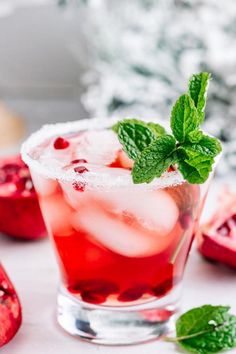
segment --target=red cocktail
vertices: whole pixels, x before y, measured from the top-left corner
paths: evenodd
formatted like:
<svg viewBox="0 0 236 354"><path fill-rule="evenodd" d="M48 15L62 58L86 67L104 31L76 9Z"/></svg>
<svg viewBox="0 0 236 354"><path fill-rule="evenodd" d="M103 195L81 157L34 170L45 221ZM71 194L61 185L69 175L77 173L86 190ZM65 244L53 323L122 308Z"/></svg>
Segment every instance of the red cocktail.
<svg viewBox="0 0 236 354"><path fill-rule="evenodd" d="M133 163L124 152L115 133L109 128L113 120L91 120L47 126L30 138L23 149L25 161L29 164L47 228L55 247L61 272L62 284L59 300L58 318L61 325L69 332L97 342L108 343L129 343L152 338L165 331L176 309L183 272L205 193L204 186L192 185L185 181L177 169L173 167L149 184L133 185L130 172ZM110 332L113 325L118 327L116 334Z"/></svg>

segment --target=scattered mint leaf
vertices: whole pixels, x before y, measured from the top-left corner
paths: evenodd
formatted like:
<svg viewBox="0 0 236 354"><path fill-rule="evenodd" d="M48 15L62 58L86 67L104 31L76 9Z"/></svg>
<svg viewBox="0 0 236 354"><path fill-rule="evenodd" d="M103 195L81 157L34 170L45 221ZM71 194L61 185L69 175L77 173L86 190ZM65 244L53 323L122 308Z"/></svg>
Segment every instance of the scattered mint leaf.
<svg viewBox="0 0 236 354"><path fill-rule="evenodd" d="M190 352L201 354L206 354L217 353L222 350L232 349L236 344L236 317L230 314L229 313L229 306L220 306L204 305L204 306L192 309L180 316L176 323L176 338L167 338L167 340L177 343Z"/></svg>
<svg viewBox="0 0 236 354"><path fill-rule="evenodd" d="M135 160L146 147L150 145L152 141L154 141L156 137L152 130L149 129L146 125L139 122L135 120L125 120L121 122L120 121L118 131L118 136L119 140L122 145L124 150L131 159Z"/></svg>
<svg viewBox="0 0 236 354"><path fill-rule="evenodd" d="M176 153L175 155L176 147L176 142L173 136L165 134L159 137L155 140L146 148L142 152L135 162L132 172L133 181L135 184L140 183L150 183L155 177L159 177L166 171L168 167L175 163L176 159Z"/></svg>
<svg viewBox="0 0 236 354"><path fill-rule="evenodd" d="M211 76L209 73L205 72L200 72L202 73L192 75L192 76L189 81L189 94L190 96L193 100L199 114L200 121L201 123L204 119L204 113L206 102L207 95L207 91L209 83Z"/></svg>
<svg viewBox="0 0 236 354"><path fill-rule="evenodd" d="M198 113L193 101L189 95L184 94L177 100L172 110L171 115L171 127L173 134L179 143L184 143L188 134L193 131L197 129L199 125Z"/></svg>

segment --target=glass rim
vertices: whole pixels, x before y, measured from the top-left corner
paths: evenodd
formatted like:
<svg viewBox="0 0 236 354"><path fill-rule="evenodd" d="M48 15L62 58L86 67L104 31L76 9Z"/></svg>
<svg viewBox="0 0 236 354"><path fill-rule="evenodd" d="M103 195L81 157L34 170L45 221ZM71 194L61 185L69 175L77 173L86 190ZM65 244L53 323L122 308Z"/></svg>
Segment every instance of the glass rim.
<svg viewBox="0 0 236 354"><path fill-rule="evenodd" d="M107 129L122 118L89 118L61 123L48 124L44 125L38 130L30 135L21 146L21 155L24 162L28 165L31 170L48 179L54 179L63 182L82 183L91 187L105 188L124 187L149 190L157 189L174 186L186 182L182 175L178 170L174 171L166 172L160 177L154 179L151 183L133 184L131 174L128 175L112 176L105 173L97 172L92 172L81 175L77 174L73 169L69 170L56 170L49 165L43 164L38 160L33 158L31 154L32 150L46 140L55 136L63 136L66 134L82 131ZM141 119L143 120L157 122L156 119ZM158 121L166 127L167 123L159 120Z"/></svg>

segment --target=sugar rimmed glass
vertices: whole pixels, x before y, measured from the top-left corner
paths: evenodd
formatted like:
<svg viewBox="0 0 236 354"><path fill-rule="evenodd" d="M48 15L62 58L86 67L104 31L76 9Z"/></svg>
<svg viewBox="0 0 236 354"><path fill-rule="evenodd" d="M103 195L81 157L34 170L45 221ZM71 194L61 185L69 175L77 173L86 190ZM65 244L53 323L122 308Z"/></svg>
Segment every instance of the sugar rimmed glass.
<svg viewBox="0 0 236 354"><path fill-rule="evenodd" d="M22 157L30 169L48 231L56 252L61 278L61 282L58 294L57 316L59 324L69 333L91 342L114 345L138 343L160 337L172 330L175 316L179 309L182 281L185 265L204 202L210 178L204 185L191 185L184 180L178 171L169 171L149 184L134 185L128 170L125 174L113 173L117 169L108 167L91 173L78 174L71 168L57 168L48 162L41 163L35 152L36 147L53 137L64 136L69 139L79 132L108 129L115 121L111 119L89 119L76 122L48 125L32 135L22 146Z"/></svg>

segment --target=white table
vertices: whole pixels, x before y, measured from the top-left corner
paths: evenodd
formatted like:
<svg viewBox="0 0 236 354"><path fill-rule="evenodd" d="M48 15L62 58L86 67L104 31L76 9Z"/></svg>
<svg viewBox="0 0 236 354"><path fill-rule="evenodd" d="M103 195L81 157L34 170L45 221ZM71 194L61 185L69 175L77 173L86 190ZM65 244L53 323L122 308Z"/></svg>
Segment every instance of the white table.
<svg viewBox="0 0 236 354"><path fill-rule="evenodd" d="M48 240L28 243L14 241L4 237L0 237L0 257L16 287L20 296L23 308L23 324L19 332L13 340L1 350L1 354L79 354L92 354L96 353L103 354L166 354L179 352L176 347L169 343L155 342L135 346L123 347L107 347L86 343L67 335L56 323L55 316L56 291L58 280L58 274L54 256ZM183 311L202 304L227 304L232 307L232 311L236 314L236 272L224 267L209 263L202 259L193 247L187 267L184 283L183 303ZM223 180L219 180L214 182L210 192L204 216L209 214L214 206L215 196ZM233 176L229 177L229 182L233 180ZM230 352L236 354L236 348Z"/></svg>

